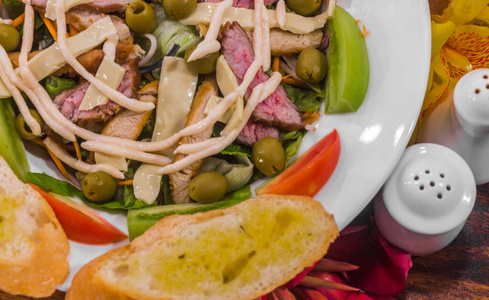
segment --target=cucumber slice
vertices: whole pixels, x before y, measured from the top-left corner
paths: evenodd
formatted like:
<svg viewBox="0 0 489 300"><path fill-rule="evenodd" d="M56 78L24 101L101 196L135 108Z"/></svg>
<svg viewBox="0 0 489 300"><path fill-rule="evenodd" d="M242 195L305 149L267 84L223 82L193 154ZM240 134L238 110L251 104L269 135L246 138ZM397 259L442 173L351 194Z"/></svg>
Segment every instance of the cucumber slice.
<svg viewBox="0 0 489 300"><path fill-rule="evenodd" d="M21 181L25 182L29 166L26 156L24 146L22 140L15 127L15 115L10 97L6 99L0 99L0 154L6 161L17 176Z"/></svg>
<svg viewBox="0 0 489 300"><path fill-rule="evenodd" d="M211 210L227 208L243 202L242 198L230 200L222 201L209 204L200 204L196 203L171 205L160 206L156 206L133 210L129 210L127 216L129 237L131 241L142 234L157 222L167 216L177 214L183 215L186 214L192 214L209 211Z"/></svg>

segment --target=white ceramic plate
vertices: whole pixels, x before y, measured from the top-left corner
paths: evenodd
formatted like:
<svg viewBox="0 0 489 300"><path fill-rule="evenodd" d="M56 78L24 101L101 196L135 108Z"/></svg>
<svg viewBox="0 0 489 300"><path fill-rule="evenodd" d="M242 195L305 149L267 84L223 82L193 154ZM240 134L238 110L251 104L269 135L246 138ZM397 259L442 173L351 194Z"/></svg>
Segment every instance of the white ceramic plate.
<svg viewBox="0 0 489 300"><path fill-rule="evenodd" d="M366 206L383 184L399 159L413 131L422 103L428 77L431 48L431 36L428 0L338 0L338 4L344 8L363 23L370 32L367 40L371 71L369 89L365 100L359 111L349 114L324 116L316 126L318 131L306 135L299 152L302 153L334 128L338 130L342 145L342 151L338 165L333 175L327 184L315 197L333 214L340 229L344 228ZM126 242L105 246L90 246L71 242L70 261L70 274L66 282L58 288L63 291L68 288L72 278L81 266L112 248L119 246ZM52 163L36 155L31 148L29 158L33 172L44 172L62 178ZM101 215L127 233L126 219L124 215L101 211Z"/></svg>

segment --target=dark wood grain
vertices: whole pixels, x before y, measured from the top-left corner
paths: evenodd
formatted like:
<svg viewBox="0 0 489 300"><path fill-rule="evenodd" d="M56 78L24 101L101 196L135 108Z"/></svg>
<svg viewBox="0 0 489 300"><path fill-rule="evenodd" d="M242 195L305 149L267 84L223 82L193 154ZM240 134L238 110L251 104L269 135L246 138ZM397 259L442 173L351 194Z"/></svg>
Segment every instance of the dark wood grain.
<svg viewBox="0 0 489 300"><path fill-rule="evenodd" d="M400 299L489 299L489 228L488 224L489 218L489 184L478 187L478 194L474 209L468 219L466 225L460 234L449 246L434 254L421 257L413 257L413 266L408 275L408 285L401 295Z"/></svg>

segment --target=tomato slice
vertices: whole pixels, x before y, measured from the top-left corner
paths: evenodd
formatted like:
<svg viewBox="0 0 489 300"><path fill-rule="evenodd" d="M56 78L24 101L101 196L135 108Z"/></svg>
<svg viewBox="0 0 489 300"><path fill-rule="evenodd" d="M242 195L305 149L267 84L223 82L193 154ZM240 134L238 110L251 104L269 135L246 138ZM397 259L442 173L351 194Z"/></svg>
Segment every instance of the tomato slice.
<svg viewBox="0 0 489 300"><path fill-rule="evenodd" d="M80 243L97 245L102 244L107 244L128 238L128 236L84 204L73 201L63 196L48 192L33 184L29 184L41 194L51 207L69 239Z"/></svg>
<svg viewBox="0 0 489 300"><path fill-rule="evenodd" d="M338 162L341 150L341 145L339 135L335 129L314 145L302 155L291 165L284 171L264 186L256 190L257 195L268 194L291 195L300 195L313 197L327 182L333 173Z"/></svg>

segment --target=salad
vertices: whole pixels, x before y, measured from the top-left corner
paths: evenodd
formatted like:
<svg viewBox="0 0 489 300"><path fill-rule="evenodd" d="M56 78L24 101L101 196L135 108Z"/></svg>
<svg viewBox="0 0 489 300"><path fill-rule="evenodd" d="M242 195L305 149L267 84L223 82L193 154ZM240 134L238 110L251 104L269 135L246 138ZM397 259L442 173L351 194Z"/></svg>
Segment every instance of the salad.
<svg viewBox="0 0 489 300"><path fill-rule="evenodd" d="M233 205L251 197L250 184L263 177L274 176L287 169L290 159L295 155L304 135L315 130L313 124L323 114L320 110L323 101L326 113L352 112L359 108L367 91L369 70L364 38L354 19L332 1L220 1L177 1L165 0L161 3L87 0L57 1L36 0L31 2L3 1L8 17L1 21L6 38L1 41L0 94L2 109L2 136L8 137L0 154L8 159L20 178L49 191L67 196L77 196L93 207L128 210L131 238L140 234L157 219L169 214L195 212ZM8 127L14 117L17 131L23 138L40 146L54 161L62 173L75 187L43 174L27 173L28 168L17 133ZM274 185L288 185L277 179Z"/></svg>

